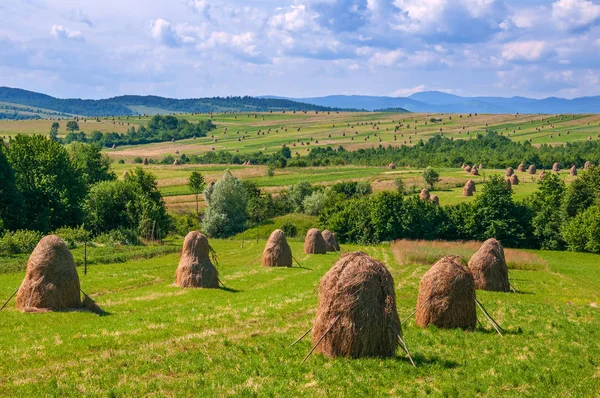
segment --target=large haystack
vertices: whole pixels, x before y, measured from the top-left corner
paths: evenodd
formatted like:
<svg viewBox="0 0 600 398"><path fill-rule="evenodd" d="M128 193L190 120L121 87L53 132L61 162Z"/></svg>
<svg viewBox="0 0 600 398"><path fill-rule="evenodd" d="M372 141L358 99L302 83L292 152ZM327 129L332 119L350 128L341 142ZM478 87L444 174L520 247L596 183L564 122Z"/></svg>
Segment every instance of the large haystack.
<svg viewBox="0 0 600 398"><path fill-rule="evenodd" d="M325 241L320 230L315 228L311 228L307 233L304 243L304 254L326 254L327 250Z"/></svg>
<svg viewBox="0 0 600 398"><path fill-rule="evenodd" d="M517 175L516 174L512 174L514 175L510 176L509 181L511 184L512 185L517 185L519 184L519 180Z"/></svg>
<svg viewBox="0 0 600 398"><path fill-rule="evenodd" d="M429 189L424 188L420 193L419 197L420 199L425 201L426 200L430 200L430 194L428 190Z"/></svg>
<svg viewBox="0 0 600 398"><path fill-rule="evenodd" d="M508 167L506 171L506 177L512 177L510 176L514 175L514 171L512 167Z"/></svg>
<svg viewBox="0 0 600 398"><path fill-rule="evenodd" d="M332 232L328 230L323 230L322 235L326 245L326 250L329 252L338 252L340 251L340 247L336 237L335 233Z"/></svg>
<svg viewBox="0 0 600 398"><path fill-rule="evenodd" d="M17 308L24 311L39 311L50 310L54 311L81 307L80 284L73 256L63 241L58 236L50 235L41 239L30 256L27 264L26 275L19 289L17 296Z"/></svg>
<svg viewBox="0 0 600 398"><path fill-rule="evenodd" d="M387 357L394 356L398 345L398 337L401 333L401 326L397 312L393 278L384 265L364 253L356 252L342 257L321 279L319 289L319 302L316 318L313 325L313 343L316 347L315 351L320 352L329 357L341 356L354 358L365 357Z"/></svg>
<svg viewBox="0 0 600 398"><path fill-rule="evenodd" d="M271 233L271 234L264 249L262 256L262 265L270 267L291 267L293 264L293 260L291 248L287 242L285 234L281 229L277 229Z"/></svg>
<svg viewBox="0 0 600 398"><path fill-rule="evenodd" d="M552 167L552 171L557 172L561 171L560 170L560 167L558 162L555 162Z"/></svg>
<svg viewBox="0 0 600 398"><path fill-rule="evenodd" d="M536 166L533 164L531 164L528 168L527 170L529 174L536 174Z"/></svg>
<svg viewBox="0 0 600 398"><path fill-rule="evenodd" d="M457 257L446 256L434 264L424 275L420 283L417 305L416 322L418 326L425 327L432 324L440 328L450 328L475 329L477 320L475 296L475 283L470 272L460 261Z"/></svg>
<svg viewBox="0 0 600 398"><path fill-rule="evenodd" d="M569 172L571 177L572 176L577 176L577 169L575 165L573 165L570 169Z"/></svg>
<svg viewBox="0 0 600 398"><path fill-rule="evenodd" d="M475 182L472 180L468 180L463 189L463 196L473 196L473 194L476 190Z"/></svg>
<svg viewBox="0 0 600 398"><path fill-rule="evenodd" d="M526 170L526 166L524 162L521 162L518 167L517 170L520 172L525 172Z"/></svg>
<svg viewBox="0 0 600 398"><path fill-rule="evenodd" d="M480 248L471 258L467 264L473 276L476 289L493 291L510 292L510 285L508 275L508 270L504 254L504 250L499 241L493 238L491 238L484 242Z"/></svg>
<svg viewBox="0 0 600 398"><path fill-rule="evenodd" d="M176 280L175 284L180 287L209 288L219 288L218 273L209 256L213 253L213 251L206 236L197 231L191 231L186 236L183 244L183 248L176 274Z"/></svg>

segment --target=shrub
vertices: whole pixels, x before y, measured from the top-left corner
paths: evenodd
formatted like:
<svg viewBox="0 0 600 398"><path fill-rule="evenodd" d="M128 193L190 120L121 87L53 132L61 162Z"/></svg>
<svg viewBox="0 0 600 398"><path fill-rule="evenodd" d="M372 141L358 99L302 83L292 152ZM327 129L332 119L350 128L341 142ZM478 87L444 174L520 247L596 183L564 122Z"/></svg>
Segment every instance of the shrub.
<svg viewBox="0 0 600 398"><path fill-rule="evenodd" d="M317 216L322 212L327 195L324 192L318 191L312 193L312 195L306 197L302 203L303 208L305 213L310 215Z"/></svg>
<svg viewBox="0 0 600 398"><path fill-rule="evenodd" d="M0 252L3 252L7 254L11 254L28 253L32 251L42 237L41 232L26 230L18 230L14 232L5 232L0 241Z"/></svg>
<svg viewBox="0 0 600 398"><path fill-rule="evenodd" d="M224 175L213 185L209 185L204 194L207 205L203 222L203 228L210 237L228 237L243 230L246 222L246 217L247 193L242 183L227 170Z"/></svg>
<svg viewBox="0 0 600 398"><path fill-rule="evenodd" d="M195 214L189 213L183 213L179 214L175 214L171 215L172 219L172 223L174 232L178 235L182 236L186 236L190 231L199 230L200 228L200 223L198 218Z"/></svg>
<svg viewBox="0 0 600 398"><path fill-rule="evenodd" d="M288 237L293 237L297 236L298 232L296 225L290 222L285 222L285 223L281 225L281 229L285 234Z"/></svg>
<svg viewBox="0 0 600 398"><path fill-rule="evenodd" d="M97 236L94 241L98 243L112 246L125 245L139 245L140 241L138 236L135 230L125 229L115 229Z"/></svg>
<svg viewBox="0 0 600 398"><path fill-rule="evenodd" d="M585 251L595 253L600 253L600 205L595 205L580 213L571 220L564 229L563 235L569 249L573 251Z"/></svg>
<svg viewBox="0 0 600 398"><path fill-rule="evenodd" d="M79 227L63 227L58 229L53 232L53 234L59 236L70 248L75 247L78 243L82 243L90 239L90 233L81 226Z"/></svg>

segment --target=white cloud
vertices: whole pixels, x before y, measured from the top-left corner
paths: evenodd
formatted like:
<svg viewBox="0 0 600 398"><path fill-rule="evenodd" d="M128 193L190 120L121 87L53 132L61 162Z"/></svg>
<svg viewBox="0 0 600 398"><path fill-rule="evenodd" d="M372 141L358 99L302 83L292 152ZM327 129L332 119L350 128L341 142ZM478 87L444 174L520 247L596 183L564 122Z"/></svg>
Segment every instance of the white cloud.
<svg viewBox="0 0 600 398"><path fill-rule="evenodd" d="M159 19L153 21L151 28L151 36L160 43L165 45L169 47L176 47L180 45L180 41L175 30L169 21L160 17Z"/></svg>
<svg viewBox="0 0 600 398"><path fill-rule="evenodd" d="M423 84L410 88L404 88L396 90L390 94L390 96L395 97L406 97L416 93L425 91L427 87Z"/></svg>
<svg viewBox="0 0 600 398"><path fill-rule="evenodd" d="M502 52L502 57L507 60L512 61L534 61L538 60L547 54L547 44L543 41L523 41L519 42L514 42L503 45Z"/></svg>
<svg viewBox="0 0 600 398"><path fill-rule="evenodd" d="M394 51L380 52L375 52L371 57L369 61L371 65L376 66L390 67L398 63L405 55L402 50L392 50Z"/></svg>
<svg viewBox="0 0 600 398"><path fill-rule="evenodd" d="M55 23L52 27L50 32L52 36L58 39L63 40L83 41L85 39L83 35L80 31L76 31L70 30L66 28L61 25L56 25Z"/></svg>
<svg viewBox="0 0 600 398"><path fill-rule="evenodd" d="M552 18L560 29L567 30L574 30L592 25L600 20L600 5L596 5L592 1L582 0L560 0L552 4Z"/></svg>

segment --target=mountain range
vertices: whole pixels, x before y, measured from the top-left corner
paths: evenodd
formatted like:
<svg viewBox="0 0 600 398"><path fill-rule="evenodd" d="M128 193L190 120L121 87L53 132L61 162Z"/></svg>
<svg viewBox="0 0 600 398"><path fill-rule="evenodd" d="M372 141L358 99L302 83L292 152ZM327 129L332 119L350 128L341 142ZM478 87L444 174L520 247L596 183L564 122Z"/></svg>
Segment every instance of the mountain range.
<svg viewBox="0 0 600 398"><path fill-rule="evenodd" d="M568 99L552 97L543 99L536 99L521 97L504 98L500 97L464 97L437 91L428 91L416 93L407 97L368 96L356 95L337 95L307 98L293 98L268 96L265 98L272 98L287 99L300 102L331 107L362 109L370 111L400 108L412 112L506 114L518 113L527 114L600 113L600 96L586 97Z"/></svg>

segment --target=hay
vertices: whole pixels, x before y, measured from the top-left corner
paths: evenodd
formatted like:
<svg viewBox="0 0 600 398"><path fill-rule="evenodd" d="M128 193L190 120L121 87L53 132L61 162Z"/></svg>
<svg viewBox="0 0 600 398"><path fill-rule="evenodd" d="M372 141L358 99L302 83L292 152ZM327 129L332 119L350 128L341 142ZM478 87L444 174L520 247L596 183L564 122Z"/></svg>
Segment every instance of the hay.
<svg viewBox="0 0 600 398"><path fill-rule="evenodd" d="M439 207L439 197L436 195L431 195L430 200L434 205L438 205Z"/></svg>
<svg viewBox="0 0 600 398"><path fill-rule="evenodd" d="M262 265L269 267L291 267L293 264L292 252L287 240L284 231L277 229L271 233L271 234L263 251L262 258Z"/></svg>
<svg viewBox="0 0 600 398"><path fill-rule="evenodd" d="M180 162L176 159L173 163L174 166L176 166L180 165Z"/></svg>
<svg viewBox="0 0 600 398"><path fill-rule="evenodd" d="M420 193L419 197L421 201L422 200L427 201L425 200L430 200L430 194L428 190L429 189L424 188Z"/></svg>
<svg viewBox="0 0 600 398"><path fill-rule="evenodd" d="M525 172L526 170L526 166L524 162L521 162L518 167L517 170L517 171L521 172Z"/></svg>
<svg viewBox="0 0 600 398"><path fill-rule="evenodd" d="M311 228L307 233L304 243L304 254L326 254L327 250L325 241L320 230L315 228Z"/></svg>
<svg viewBox="0 0 600 398"><path fill-rule="evenodd" d="M361 251L343 256L321 279L319 287L319 303L313 327L313 342L317 351L329 357L348 357L352 358L369 357L394 357L398 344L398 336L402 334L400 321L397 312L393 278L384 265Z"/></svg>
<svg viewBox="0 0 600 398"><path fill-rule="evenodd" d="M336 234L328 230L323 230L322 235L326 245L326 250L329 252L338 252L340 251L340 247L337 240Z"/></svg>
<svg viewBox="0 0 600 398"><path fill-rule="evenodd" d="M577 169L575 165L573 165L570 169L569 172L571 177L572 176L577 176Z"/></svg>
<svg viewBox="0 0 600 398"><path fill-rule="evenodd" d="M394 163L390 163L387 168L390 169L396 169L396 165Z"/></svg>
<svg viewBox="0 0 600 398"><path fill-rule="evenodd" d="M552 167L552 171L557 172L561 171L560 170L560 167L558 162L555 162Z"/></svg>
<svg viewBox="0 0 600 398"><path fill-rule="evenodd" d="M519 184L519 180L517 175L516 174L512 174L514 175L510 176L509 181L511 184L512 185L517 185Z"/></svg>
<svg viewBox="0 0 600 398"><path fill-rule="evenodd" d="M468 165L466 167L465 165L464 171L468 173L470 173L472 169L472 167Z"/></svg>
<svg viewBox="0 0 600 398"><path fill-rule="evenodd" d="M478 168L475 166L473 166L471 170L470 175L474 176L478 176L479 175Z"/></svg>
<svg viewBox="0 0 600 398"><path fill-rule="evenodd" d="M176 274L176 280L175 285L181 287L206 288L218 288L219 284L218 277L218 272L209 256L212 254L214 260L214 251L209 244L207 237L198 231L191 231L186 236L183 245L182 252Z"/></svg>
<svg viewBox="0 0 600 398"><path fill-rule="evenodd" d="M536 166L533 164L532 164L528 167L527 172L530 174L536 174Z"/></svg>
<svg viewBox="0 0 600 398"><path fill-rule="evenodd" d="M149 162L148 158L144 158L143 163L143 165L148 165L149 163Z"/></svg>
<svg viewBox="0 0 600 398"><path fill-rule="evenodd" d="M539 180L543 180L546 176L545 170L541 170L543 171L539 174L538 178Z"/></svg>
<svg viewBox="0 0 600 398"><path fill-rule="evenodd" d="M512 167L508 167L506 171L506 177L512 177L510 176L514 175L514 171Z"/></svg>
<svg viewBox="0 0 600 398"><path fill-rule="evenodd" d="M592 165L590 161L586 161L584 165L584 170L589 170L589 169Z"/></svg>
<svg viewBox="0 0 600 398"><path fill-rule="evenodd" d="M42 311L47 310L54 311L81 307L80 284L73 256L63 241L57 235L48 235L40 240L30 256L27 264L26 275L19 289L17 296L17 308L23 311Z"/></svg>
<svg viewBox="0 0 600 398"><path fill-rule="evenodd" d="M503 248L498 240L491 238L484 242L477 252L472 256L468 263L468 266L473 276L476 289L492 291L506 292L510 292L510 286L507 267Z"/></svg>
<svg viewBox="0 0 600 398"><path fill-rule="evenodd" d="M475 182L472 180L468 180L463 189L463 196L473 196L473 194L476 190Z"/></svg>
<svg viewBox="0 0 600 398"><path fill-rule="evenodd" d="M427 327L430 323L440 328L459 328L471 330L475 329L477 320L475 297L475 285L473 277L467 268L462 265L458 257L446 256L434 264L423 276L420 283L417 303L416 322L419 327Z"/></svg>
<svg viewBox="0 0 600 398"><path fill-rule="evenodd" d="M122 178L124 181L127 180L130 176L128 172L129 171L125 171L122 175Z"/></svg>

